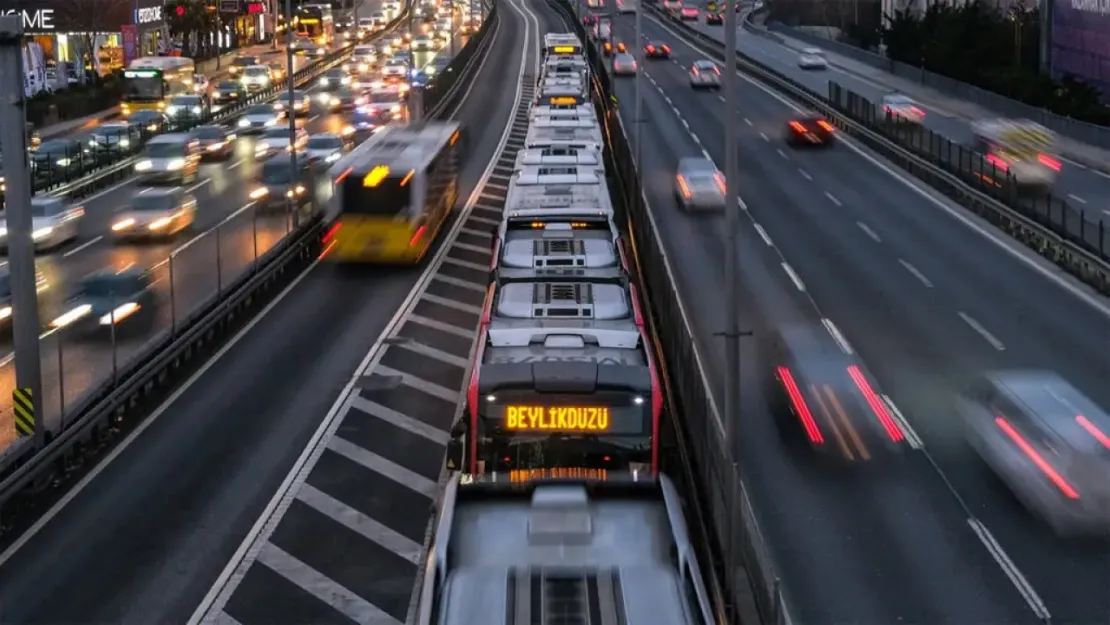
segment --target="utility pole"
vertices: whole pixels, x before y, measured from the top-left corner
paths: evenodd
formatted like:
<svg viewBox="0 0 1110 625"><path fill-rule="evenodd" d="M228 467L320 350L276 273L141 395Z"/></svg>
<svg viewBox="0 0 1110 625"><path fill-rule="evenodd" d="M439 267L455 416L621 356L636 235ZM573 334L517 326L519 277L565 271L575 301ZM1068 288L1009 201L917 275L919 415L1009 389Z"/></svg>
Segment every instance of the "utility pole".
<svg viewBox="0 0 1110 625"><path fill-rule="evenodd" d="M416 12L411 1L408 6L408 31L409 35L408 50L409 65L407 69L408 97L409 123L418 123L423 120L423 89L417 85L415 80L418 70L415 56L414 43L416 31Z"/></svg>
<svg viewBox="0 0 1110 625"><path fill-rule="evenodd" d="M615 62L617 54L617 43L615 39L615 27L616 19L615 0L610 0L606 3L608 10L609 29L608 38L610 44L609 71L611 83L615 73Z"/></svg>
<svg viewBox="0 0 1110 625"><path fill-rule="evenodd" d="M278 13L279 0L271 0L271 12L272 20L271 31L272 29L271 38L271 46L272 50L277 50L278 44L277 45L278 31Z"/></svg>
<svg viewBox="0 0 1110 625"><path fill-rule="evenodd" d="M642 111L643 100L642 89L642 74L644 70L644 58L642 40L642 4L641 0L636 0L636 6L635 27L636 65L634 119L635 165L643 176L642 161L642 133L641 129L644 122Z"/></svg>
<svg viewBox="0 0 1110 625"><path fill-rule="evenodd" d="M293 19L292 0L285 0L285 21L286 59L287 63L286 74L288 100L285 108L288 119L290 137L289 144L291 172L292 180L297 180L298 163L295 145L296 141L296 114L294 102L294 81L293 77L295 72L294 63L294 35L292 25ZM296 203L296 198L290 198L290 213L294 212L292 208ZM291 184L289 188L294 189L296 184Z"/></svg>
<svg viewBox="0 0 1110 625"><path fill-rule="evenodd" d="M723 80L725 113L724 118L726 199L725 204L725 219L727 235L725 272L726 284L726 369L724 417L726 428L726 443L730 452L734 450L736 425L739 415L739 395L740 373L738 286L739 272L738 261L739 209L737 159L736 120L738 107L736 54L737 26L736 12L737 0L727 0L725 20L725 63Z"/></svg>
<svg viewBox="0 0 1110 625"><path fill-rule="evenodd" d="M0 80L6 80L6 85L0 83L0 94L4 94L0 106L0 142L8 155L3 164L6 183L5 205L13 312L12 323L15 353L16 383L15 393L24 399L16 407L17 430L22 436L33 435L36 449L44 448L46 429L42 388L39 337L39 318L34 251L32 239L31 189L31 174L28 162L27 133L25 122L24 70L22 53L23 37L22 17L18 13L14 16L0 16ZM29 404L30 415L24 413Z"/></svg>

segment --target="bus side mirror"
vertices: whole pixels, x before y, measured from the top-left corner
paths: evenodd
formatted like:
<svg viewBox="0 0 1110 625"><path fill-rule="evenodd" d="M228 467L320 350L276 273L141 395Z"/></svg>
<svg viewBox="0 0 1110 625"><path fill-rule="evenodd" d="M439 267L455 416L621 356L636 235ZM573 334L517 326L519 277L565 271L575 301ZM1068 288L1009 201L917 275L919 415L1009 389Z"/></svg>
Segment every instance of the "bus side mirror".
<svg viewBox="0 0 1110 625"><path fill-rule="evenodd" d="M453 438L448 442L445 463L446 469L450 471L458 471L462 470L463 447L463 440L459 438Z"/></svg>

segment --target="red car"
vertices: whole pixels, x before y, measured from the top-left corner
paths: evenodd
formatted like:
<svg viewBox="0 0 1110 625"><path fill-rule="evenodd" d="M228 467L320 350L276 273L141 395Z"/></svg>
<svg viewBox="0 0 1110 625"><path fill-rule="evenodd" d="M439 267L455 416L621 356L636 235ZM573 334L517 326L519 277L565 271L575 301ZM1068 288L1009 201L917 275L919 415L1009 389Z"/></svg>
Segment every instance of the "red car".
<svg viewBox="0 0 1110 625"><path fill-rule="evenodd" d="M644 47L644 55L648 58L661 58L665 59L670 58L671 51L670 47L665 44L658 42L649 42Z"/></svg>

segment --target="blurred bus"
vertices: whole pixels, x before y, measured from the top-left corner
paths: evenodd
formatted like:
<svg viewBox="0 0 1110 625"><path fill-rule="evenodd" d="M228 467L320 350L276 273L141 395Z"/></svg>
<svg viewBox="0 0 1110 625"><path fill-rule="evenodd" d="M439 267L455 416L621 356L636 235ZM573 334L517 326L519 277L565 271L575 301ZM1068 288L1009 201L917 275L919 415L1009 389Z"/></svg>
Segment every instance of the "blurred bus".
<svg viewBox="0 0 1110 625"><path fill-rule="evenodd" d="M1000 172L1005 172L1021 190L1047 191L1053 187L1061 167L1061 162L1055 154L1055 136L1049 129L1029 120L983 120L972 124L975 150L984 155L985 159Z"/></svg>
<svg viewBox="0 0 1110 625"><path fill-rule="evenodd" d="M123 73L121 96L121 111L125 117L138 110L164 110L169 99L179 95L195 95L194 85L195 65L192 59L185 57L142 57L134 60Z"/></svg>

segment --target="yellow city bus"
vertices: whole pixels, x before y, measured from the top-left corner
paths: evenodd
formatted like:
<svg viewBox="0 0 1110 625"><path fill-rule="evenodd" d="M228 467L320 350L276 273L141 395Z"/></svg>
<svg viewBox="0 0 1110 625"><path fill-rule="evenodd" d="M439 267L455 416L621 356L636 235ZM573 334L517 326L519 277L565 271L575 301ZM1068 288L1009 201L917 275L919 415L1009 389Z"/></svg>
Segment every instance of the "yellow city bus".
<svg viewBox="0 0 1110 625"><path fill-rule="evenodd" d="M392 125L385 127L335 163L328 172L329 187L325 192L327 226L324 237L324 257L337 263L417 264L429 250L458 199L461 158L459 142L461 130L456 122L435 122L408 126Z"/></svg>
<svg viewBox="0 0 1110 625"><path fill-rule="evenodd" d="M134 60L123 73L121 96L121 111L125 117L138 110L164 110L169 99L179 95L194 95L195 61L186 57L142 57Z"/></svg>

